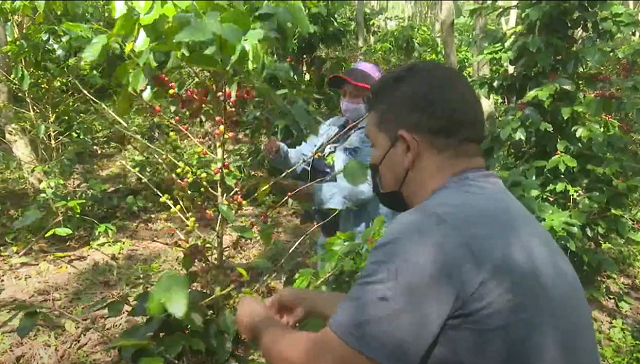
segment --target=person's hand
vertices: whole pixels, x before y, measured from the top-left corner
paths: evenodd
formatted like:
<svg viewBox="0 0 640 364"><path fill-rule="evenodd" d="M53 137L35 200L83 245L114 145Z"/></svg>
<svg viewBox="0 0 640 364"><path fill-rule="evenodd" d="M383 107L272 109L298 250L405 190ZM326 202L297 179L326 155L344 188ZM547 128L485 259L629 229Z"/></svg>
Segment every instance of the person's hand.
<svg viewBox="0 0 640 364"><path fill-rule="evenodd" d="M282 323L291 327L294 327L308 316L310 312L306 298L306 291L293 288L285 288L276 293L276 294L265 301L267 306L273 315L280 319Z"/></svg>
<svg viewBox="0 0 640 364"><path fill-rule="evenodd" d="M259 323L265 319L269 319L274 320L274 317L271 311L263 301L259 297L251 296L246 296L241 298L238 304L236 316L236 325L239 333L248 340L251 340L255 338L257 334L257 327Z"/></svg>
<svg viewBox="0 0 640 364"><path fill-rule="evenodd" d="M268 156L273 157L279 153L280 149L280 145L279 141L275 138L274 137L270 137L263 147Z"/></svg>

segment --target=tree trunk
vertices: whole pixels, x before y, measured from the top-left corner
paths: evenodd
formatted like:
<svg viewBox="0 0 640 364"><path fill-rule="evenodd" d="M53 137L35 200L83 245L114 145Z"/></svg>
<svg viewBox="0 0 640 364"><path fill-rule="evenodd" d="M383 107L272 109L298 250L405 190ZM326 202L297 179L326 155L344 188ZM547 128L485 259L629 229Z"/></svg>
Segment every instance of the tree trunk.
<svg viewBox="0 0 640 364"><path fill-rule="evenodd" d="M480 56L483 52L486 46L485 36L485 32L487 25L487 20L484 12L478 12L474 20L474 40L473 49L472 49L474 57ZM479 97L481 101L484 113L485 120L487 124L487 128L491 130L495 128L495 108L492 101L479 92ZM487 60L485 59L476 61L473 65L473 77L479 77L488 76L490 72L490 66ZM486 1L474 1L478 5L482 5Z"/></svg>
<svg viewBox="0 0 640 364"><path fill-rule="evenodd" d="M441 2L439 1L435 2L434 0L434 2L430 2L431 4L429 14L430 12L430 17L433 33L435 35L439 34L441 29L441 25L440 21L441 15Z"/></svg>
<svg viewBox="0 0 640 364"><path fill-rule="evenodd" d="M454 19L455 13L453 1L440 1L440 22L441 34L444 51L444 59L446 65L453 68L457 68L457 62L454 27Z"/></svg>
<svg viewBox="0 0 640 364"><path fill-rule="evenodd" d="M24 173L32 188L39 189L42 181L44 181L44 176L42 172L35 169L38 165L36 157L31 147L28 136L20 125L14 123L14 114L11 107L12 101L11 89L6 82L0 82L0 124L4 129L6 140L15 156L21 164ZM4 75L11 75L12 73L10 62L6 56L0 52L0 69ZM7 38L4 24L0 24L0 49L4 48L7 44Z"/></svg>
<svg viewBox="0 0 640 364"><path fill-rule="evenodd" d="M364 18L365 3L364 0L357 0L356 14L357 34L357 43L360 48L364 46L365 31Z"/></svg>

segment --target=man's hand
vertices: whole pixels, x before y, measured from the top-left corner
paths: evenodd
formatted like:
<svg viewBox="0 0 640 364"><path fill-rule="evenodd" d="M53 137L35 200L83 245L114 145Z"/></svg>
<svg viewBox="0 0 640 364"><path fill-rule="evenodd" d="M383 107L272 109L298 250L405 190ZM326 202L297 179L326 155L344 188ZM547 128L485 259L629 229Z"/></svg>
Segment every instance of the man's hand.
<svg viewBox="0 0 640 364"><path fill-rule="evenodd" d="M274 316L266 305L259 297L249 296L245 296L240 299L237 309L236 318L236 323L239 333L249 340L255 339L258 333L260 323L270 319L275 320Z"/></svg>
<svg viewBox="0 0 640 364"><path fill-rule="evenodd" d="M274 137L270 137L263 147L267 155L273 158L275 156L280 152L280 145L279 141L275 138Z"/></svg>
<svg viewBox="0 0 640 364"><path fill-rule="evenodd" d="M293 288L285 288L266 300L266 306L270 309L271 313L281 320L282 323L291 327L294 327L308 316L310 310L306 306L307 302L305 294L308 292Z"/></svg>
<svg viewBox="0 0 640 364"><path fill-rule="evenodd" d="M308 289L284 288L265 301L272 314L279 318L282 323L290 326L294 326L308 317L313 316L318 317L326 321L337 311L337 306L345 297L344 293L307 290Z"/></svg>

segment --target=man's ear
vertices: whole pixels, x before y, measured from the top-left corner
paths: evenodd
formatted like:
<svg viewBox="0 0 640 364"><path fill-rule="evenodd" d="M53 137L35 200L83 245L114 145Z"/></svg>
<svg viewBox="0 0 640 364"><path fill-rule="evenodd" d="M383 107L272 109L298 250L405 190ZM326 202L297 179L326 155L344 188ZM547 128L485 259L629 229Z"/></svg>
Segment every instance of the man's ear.
<svg viewBox="0 0 640 364"><path fill-rule="evenodd" d="M397 137L399 141L402 141L403 148L406 148L402 152L406 154L407 158L406 159L407 164L405 167L409 169L413 167L417 160L420 152L420 146L416 137L412 134L403 129L398 131Z"/></svg>

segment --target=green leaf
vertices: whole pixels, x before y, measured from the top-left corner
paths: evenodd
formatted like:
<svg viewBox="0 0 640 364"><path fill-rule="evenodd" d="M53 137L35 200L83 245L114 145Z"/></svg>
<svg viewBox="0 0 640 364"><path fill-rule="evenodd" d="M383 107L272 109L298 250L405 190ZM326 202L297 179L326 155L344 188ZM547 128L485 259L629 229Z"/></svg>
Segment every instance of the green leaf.
<svg viewBox="0 0 640 364"><path fill-rule="evenodd" d="M575 89L575 84L571 81L565 78L559 78L555 80L555 83L559 85L560 87L570 91L574 91Z"/></svg>
<svg viewBox="0 0 640 364"><path fill-rule="evenodd" d="M231 223L235 222L235 216L233 212L229 206L225 204L218 204L218 209L225 219Z"/></svg>
<svg viewBox="0 0 640 364"><path fill-rule="evenodd" d="M573 108L571 107L563 107L561 110L562 115L565 120L569 118L571 115L573 111Z"/></svg>
<svg viewBox="0 0 640 364"><path fill-rule="evenodd" d="M40 314L38 311L29 311L24 313L22 317L16 330L17 335L22 339L28 336L30 332L34 329L37 324Z"/></svg>
<svg viewBox="0 0 640 364"><path fill-rule="evenodd" d="M155 3L151 12L150 13L145 15L140 18L139 23L144 26L147 25L151 24L163 14L164 12L163 8L160 6L159 2L153 2Z"/></svg>
<svg viewBox="0 0 640 364"><path fill-rule="evenodd" d="M241 28L233 24L224 23L226 24L221 24L220 28L219 33L222 37L224 39L235 45L239 44L243 37L243 33ZM214 31L218 30L214 28Z"/></svg>
<svg viewBox="0 0 640 364"><path fill-rule="evenodd" d="M208 312L204 307L200 306L195 306L190 309L186 318L184 321L189 325L192 330L200 331L204 330L204 321L208 314Z"/></svg>
<svg viewBox="0 0 640 364"><path fill-rule="evenodd" d="M122 117L129 114L132 108L133 100L133 96L128 90L123 88L120 93L119 97L117 99L116 103L115 112L118 116Z"/></svg>
<svg viewBox="0 0 640 364"><path fill-rule="evenodd" d="M565 164L570 167L576 167L577 165L577 161L572 157L568 155L564 154L562 159Z"/></svg>
<svg viewBox="0 0 640 364"><path fill-rule="evenodd" d="M274 226L266 224L261 224L260 228L258 233L261 240L266 247L270 246L273 241L273 234L275 230Z"/></svg>
<svg viewBox="0 0 640 364"><path fill-rule="evenodd" d="M144 29L141 28L133 48L137 52L143 51L147 49L150 43L150 39L147 36L144 30Z"/></svg>
<svg viewBox="0 0 640 364"><path fill-rule="evenodd" d="M123 14L125 14L128 8L126 1L113 1L111 5L112 5L112 13L114 18L116 19L120 18Z"/></svg>
<svg viewBox="0 0 640 364"><path fill-rule="evenodd" d="M264 38L264 31L261 29L252 29L245 35L243 40L246 44L244 45L253 45L258 44L258 42Z"/></svg>
<svg viewBox="0 0 640 364"><path fill-rule="evenodd" d="M160 357L144 357L138 362L141 364L164 364L164 359Z"/></svg>
<svg viewBox="0 0 640 364"><path fill-rule="evenodd" d="M148 301L150 294L148 291L145 291L141 293L135 298L136 303L133 308L129 313L129 316L133 317L137 317L146 315L147 311L147 309L146 309Z"/></svg>
<svg viewBox="0 0 640 364"><path fill-rule="evenodd" d="M231 229L236 232L240 236L246 239L250 239L254 238L254 233L252 229L246 226L240 225L233 225L235 226L231 226Z"/></svg>
<svg viewBox="0 0 640 364"><path fill-rule="evenodd" d="M189 341L189 345L191 349L204 352L206 349L206 347L203 341L197 338L193 338L193 336Z"/></svg>
<svg viewBox="0 0 640 364"><path fill-rule="evenodd" d="M199 19L194 21L174 37L174 41L179 42L193 42L206 41L210 40L214 38L214 33L210 28L208 23L203 20Z"/></svg>
<svg viewBox="0 0 640 364"><path fill-rule="evenodd" d="M183 255L183 257L181 261L181 265L184 270L188 272L193 266L195 262L191 255Z"/></svg>
<svg viewBox="0 0 640 364"><path fill-rule="evenodd" d="M13 227L14 229L18 229L26 227L30 225L41 218L43 215L39 210L33 209L29 209L31 210L26 211L24 215L18 220L13 223Z"/></svg>
<svg viewBox="0 0 640 364"><path fill-rule="evenodd" d="M225 312L219 316L219 327L231 337L235 336L237 329L234 315L230 314L229 312Z"/></svg>
<svg viewBox="0 0 640 364"><path fill-rule="evenodd" d="M38 12L42 12L44 10L46 1L35 1L35 5Z"/></svg>
<svg viewBox="0 0 640 364"><path fill-rule="evenodd" d="M131 2L133 6L141 15L146 14L151 7L153 5L154 1L131 1Z"/></svg>
<svg viewBox="0 0 640 364"><path fill-rule="evenodd" d="M157 308L161 305L170 313L181 320L187 312L189 300L189 281L187 276L172 272L167 272L161 276L157 283L151 290L147 306L150 315L156 315L160 310Z"/></svg>
<svg viewBox="0 0 640 364"><path fill-rule="evenodd" d="M98 58L103 47L108 41L107 35L100 35L95 37L92 41L84 50L81 57L82 57L83 62L88 63L92 63Z"/></svg>
<svg viewBox="0 0 640 364"><path fill-rule="evenodd" d="M249 278L248 274L247 273L244 269L240 267L236 267L236 270L242 275L245 280L248 280Z"/></svg>
<svg viewBox="0 0 640 364"><path fill-rule="evenodd" d="M137 93L141 91L141 90L145 88L148 82L147 78L146 78L142 69L137 69L129 75L129 88L132 92Z"/></svg>
<svg viewBox="0 0 640 364"><path fill-rule="evenodd" d="M306 34L313 31L313 27L310 23L305 11L305 9L301 1L291 1L287 3L289 10L293 16L293 24L298 27L298 28L302 34Z"/></svg>
<svg viewBox="0 0 640 364"><path fill-rule="evenodd" d="M184 345L188 342L189 336L182 332L177 332L170 335L166 335L159 340L159 343L164 350L168 356L172 357L172 358L179 354L183 349Z"/></svg>
<svg viewBox="0 0 640 364"><path fill-rule="evenodd" d="M174 18L173 17L176 13L176 12L175 8L172 3L167 3L163 8L162 10L165 15L170 18Z"/></svg>
<svg viewBox="0 0 640 364"><path fill-rule="evenodd" d="M22 79L20 83L20 87L22 91L27 91L29 87L30 83L30 78L29 74L27 70L23 68L23 70L21 76Z"/></svg>
<svg viewBox="0 0 640 364"><path fill-rule="evenodd" d="M73 233L73 232L71 229L63 227L59 228L56 228L52 229L45 234L45 237L48 237L54 234L60 236L67 236Z"/></svg>
<svg viewBox="0 0 640 364"><path fill-rule="evenodd" d="M121 300L116 300L109 302L107 305L108 317L115 317L119 316L124 308L125 303Z"/></svg>
<svg viewBox="0 0 640 364"><path fill-rule="evenodd" d="M117 338L108 346L112 348L123 347L147 347L153 345L153 342L152 342L148 340L143 340L131 338Z"/></svg>
<svg viewBox="0 0 640 364"><path fill-rule="evenodd" d="M366 182L368 178L369 174L369 168L367 164L358 160L351 160L345 165L343 173L344 177L348 183L354 186L358 186Z"/></svg>

